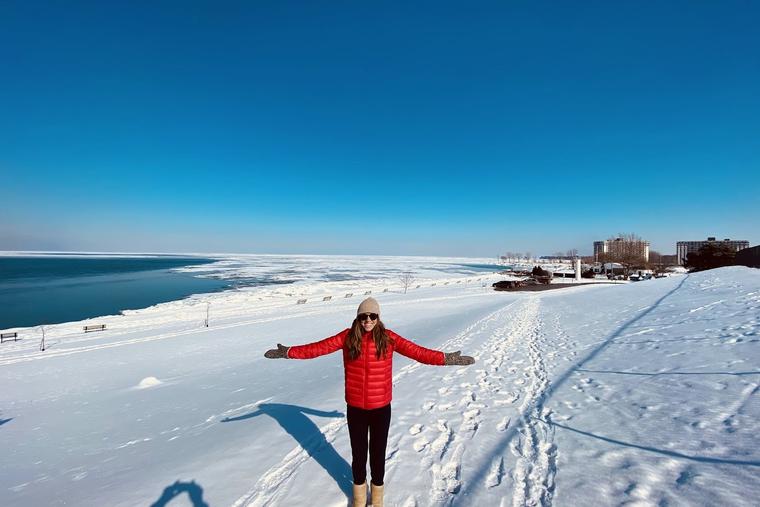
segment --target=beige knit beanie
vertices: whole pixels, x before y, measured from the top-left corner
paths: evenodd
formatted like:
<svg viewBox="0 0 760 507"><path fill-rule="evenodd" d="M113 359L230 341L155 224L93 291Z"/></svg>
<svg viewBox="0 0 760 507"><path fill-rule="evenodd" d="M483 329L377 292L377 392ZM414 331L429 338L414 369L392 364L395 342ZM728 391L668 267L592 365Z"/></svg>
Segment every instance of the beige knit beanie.
<svg viewBox="0 0 760 507"><path fill-rule="evenodd" d="M357 312L357 316L361 314L368 313L373 313L380 314L380 307L378 302L374 298L370 297L361 302L358 308Z"/></svg>

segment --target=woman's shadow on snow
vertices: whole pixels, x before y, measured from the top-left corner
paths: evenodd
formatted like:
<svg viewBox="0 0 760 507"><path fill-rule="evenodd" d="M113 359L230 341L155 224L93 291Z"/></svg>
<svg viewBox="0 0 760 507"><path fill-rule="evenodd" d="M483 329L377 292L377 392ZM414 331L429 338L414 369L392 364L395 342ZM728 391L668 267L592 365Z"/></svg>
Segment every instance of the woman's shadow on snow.
<svg viewBox="0 0 760 507"><path fill-rule="evenodd" d="M270 416L290 435L295 439L298 443L336 482L345 495L350 498L352 494L351 484L353 483L351 468L344 458L340 456L316 425L308 418L306 414L322 417L344 417L342 413L338 411L326 412L299 406L274 403L264 403L258 406L258 410L241 416L225 418L220 422L231 422L249 419L262 415Z"/></svg>

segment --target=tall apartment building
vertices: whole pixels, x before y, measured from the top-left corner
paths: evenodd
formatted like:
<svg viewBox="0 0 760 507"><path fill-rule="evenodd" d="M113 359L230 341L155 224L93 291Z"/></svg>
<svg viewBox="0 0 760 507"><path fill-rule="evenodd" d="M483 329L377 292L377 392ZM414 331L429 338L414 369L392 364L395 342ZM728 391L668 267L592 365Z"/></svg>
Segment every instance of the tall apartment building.
<svg viewBox="0 0 760 507"><path fill-rule="evenodd" d="M703 246L710 243L718 243L727 244L736 251L738 251L749 247L749 241L743 240L731 240L727 238L722 241L718 241L715 237L708 237L706 241L678 241L676 245L676 253L679 265L683 265L686 258L689 253L696 252Z"/></svg>
<svg viewBox="0 0 760 507"><path fill-rule="evenodd" d="M618 238L611 238L607 240L599 241L594 241L594 260L598 263L600 254L609 254L623 256L631 254L642 258L643 261L649 262L649 252L650 242L642 240L631 241L620 237Z"/></svg>

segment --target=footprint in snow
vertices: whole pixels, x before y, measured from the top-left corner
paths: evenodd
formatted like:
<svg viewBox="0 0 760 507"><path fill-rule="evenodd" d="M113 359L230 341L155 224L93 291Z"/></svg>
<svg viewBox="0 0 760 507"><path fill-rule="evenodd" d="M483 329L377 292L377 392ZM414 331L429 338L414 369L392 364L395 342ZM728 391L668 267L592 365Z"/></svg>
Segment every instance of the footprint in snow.
<svg viewBox="0 0 760 507"><path fill-rule="evenodd" d="M518 400L520 396L518 393L506 393L505 398L502 400L498 400L503 402L504 403L511 404Z"/></svg>
<svg viewBox="0 0 760 507"><path fill-rule="evenodd" d="M413 497L415 496L409 496L404 502L401 507L417 507L417 503L415 498Z"/></svg>
<svg viewBox="0 0 760 507"><path fill-rule="evenodd" d="M425 437L421 437L414 441L414 442L412 446L413 448L416 452L420 452L424 450L429 444L429 442Z"/></svg>
<svg viewBox="0 0 760 507"><path fill-rule="evenodd" d="M486 479L486 488L492 488L500 485L502 479L504 475L503 457L500 456L491 466L489 473Z"/></svg>
<svg viewBox="0 0 760 507"><path fill-rule="evenodd" d="M478 428L480 420L477 416L481 413L479 409L473 409L468 411L463 414L464 418L461 429L470 431L474 431Z"/></svg>

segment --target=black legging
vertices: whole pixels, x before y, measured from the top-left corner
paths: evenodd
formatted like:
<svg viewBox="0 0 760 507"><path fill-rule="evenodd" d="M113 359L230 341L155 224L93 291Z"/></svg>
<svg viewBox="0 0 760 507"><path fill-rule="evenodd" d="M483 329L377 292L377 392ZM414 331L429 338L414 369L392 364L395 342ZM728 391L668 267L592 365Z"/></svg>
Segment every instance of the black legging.
<svg viewBox="0 0 760 507"><path fill-rule="evenodd" d="M381 408L366 410L347 405L347 419L352 451L352 469L354 484L364 484L366 480L366 467L368 447L368 431L369 433L369 446L370 466L372 481L376 486L382 486L384 482L385 464L385 454L388 434L391 417L391 405L389 404Z"/></svg>

